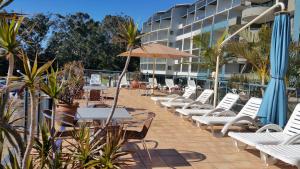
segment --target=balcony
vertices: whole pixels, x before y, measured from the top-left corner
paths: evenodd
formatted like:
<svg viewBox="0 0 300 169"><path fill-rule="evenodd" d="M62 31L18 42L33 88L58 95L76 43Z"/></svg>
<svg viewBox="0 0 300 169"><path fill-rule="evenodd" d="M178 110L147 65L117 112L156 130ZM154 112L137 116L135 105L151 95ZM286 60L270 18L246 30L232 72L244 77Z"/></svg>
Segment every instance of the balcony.
<svg viewBox="0 0 300 169"><path fill-rule="evenodd" d="M201 12L202 13L197 13L197 15L195 19L196 21L199 20L206 18L205 17L205 13Z"/></svg>
<svg viewBox="0 0 300 169"><path fill-rule="evenodd" d="M205 7L206 3L206 1L204 0L200 1L199 1L196 6L197 9L201 9L201 8Z"/></svg>
<svg viewBox="0 0 300 169"><path fill-rule="evenodd" d="M214 30L220 29L227 28L228 24L228 22L226 19L225 21L221 21L214 24Z"/></svg>
<svg viewBox="0 0 300 169"><path fill-rule="evenodd" d="M218 8L218 13L219 13L226 10L231 8L231 4L227 3L229 4L220 5Z"/></svg>
<svg viewBox="0 0 300 169"><path fill-rule="evenodd" d="M248 22L252 20L259 15L268 9L269 9L269 7L261 6L251 6L251 7L244 9L242 13L242 20ZM265 17L264 17L257 21L256 23L260 23L267 22L271 21L273 19L272 15L273 17L272 13L267 14Z"/></svg>

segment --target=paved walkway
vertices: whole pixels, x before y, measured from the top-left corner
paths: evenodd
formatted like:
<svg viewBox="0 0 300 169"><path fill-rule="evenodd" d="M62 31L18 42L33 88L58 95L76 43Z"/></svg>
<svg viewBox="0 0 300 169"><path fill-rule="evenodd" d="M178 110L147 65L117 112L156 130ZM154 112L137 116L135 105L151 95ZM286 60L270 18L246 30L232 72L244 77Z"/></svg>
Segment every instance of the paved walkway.
<svg viewBox="0 0 300 169"><path fill-rule="evenodd" d="M149 160L145 151L141 150L134 154L133 157L128 157L135 160L127 168L133 169L156 168L204 169L261 169L265 168L272 169L294 169L294 168L282 162L277 163L275 166L266 167L259 158L259 152L253 149L248 149L244 151L237 152L230 137L220 138L216 138L208 131L198 128L188 121L182 119L157 105L147 96L139 96L136 90L132 90L122 89L120 96L119 104L127 107L129 111L140 112L152 112L156 113L156 117L150 130L146 138L148 147L151 148L152 161ZM107 95L112 96L112 91ZM138 145L142 150L142 147L139 143ZM153 147L157 144L156 148Z"/></svg>

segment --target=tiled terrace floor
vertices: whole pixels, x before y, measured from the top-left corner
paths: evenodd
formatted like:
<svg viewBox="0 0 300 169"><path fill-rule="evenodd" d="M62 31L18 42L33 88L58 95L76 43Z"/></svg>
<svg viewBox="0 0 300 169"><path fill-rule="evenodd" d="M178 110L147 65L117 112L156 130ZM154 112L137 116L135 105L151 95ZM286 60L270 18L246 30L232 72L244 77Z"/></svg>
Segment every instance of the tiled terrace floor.
<svg viewBox="0 0 300 169"><path fill-rule="evenodd" d="M157 168L207 169L260 169L264 168L275 169L294 169L294 168L282 162L280 162L273 166L266 167L260 159L259 152L253 149L249 149L238 152L233 145L232 141L229 137L219 138L214 137L210 132L196 127L191 122L184 120L160 107L159 105L155 105L153 101L148 96L140 96L137 91L133 90L122 89L120 95L119 105L126 106L129 111L142 112L152 112L156 113L156 117L146 138L148 146L151 150L152 161L149 160L145 151L141 150L136 153L130 158L136 161L131 163L125 168L134 169ZM113 91L108 91L109 96L113 96ZM142 147L139 143L138 145L142 150ZM153 147L157 144L156 148Z"/></svg>

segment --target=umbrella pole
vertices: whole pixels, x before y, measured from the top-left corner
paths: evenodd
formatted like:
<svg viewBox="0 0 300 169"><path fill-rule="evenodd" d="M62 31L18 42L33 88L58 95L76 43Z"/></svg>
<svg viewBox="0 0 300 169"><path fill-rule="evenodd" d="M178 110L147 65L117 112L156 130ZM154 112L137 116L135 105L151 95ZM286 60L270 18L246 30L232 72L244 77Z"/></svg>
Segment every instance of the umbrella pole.
<svg viewBox="0 0 300 169"><path fill-rule="evenodd" d="M156 58L154 58L153 69L152 82L152 86L153 84L152 89L152 95L154 95L154 83L155 79L154 81L155 76L156 64Z"/></svg>

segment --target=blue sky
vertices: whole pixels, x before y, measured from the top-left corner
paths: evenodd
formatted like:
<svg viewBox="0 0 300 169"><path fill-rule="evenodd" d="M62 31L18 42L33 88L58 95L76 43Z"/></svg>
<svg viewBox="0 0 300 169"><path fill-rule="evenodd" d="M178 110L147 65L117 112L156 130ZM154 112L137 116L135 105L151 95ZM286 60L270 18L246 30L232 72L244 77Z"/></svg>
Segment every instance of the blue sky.
<svg viewBox="0 0 300 169"><path fill-rule="evenodd" d="M125 14L131 16L140 24L156 11L165 10L176 4L189 3L195 2L195 0L16 0L6 9L9 11L13 10L16 12L20 12L32 15L36 13L56 13L65 14L79 12L85 12L91 15L95 20L101 20L105 15L112 14L112 15L119 14Z"/></svg>

